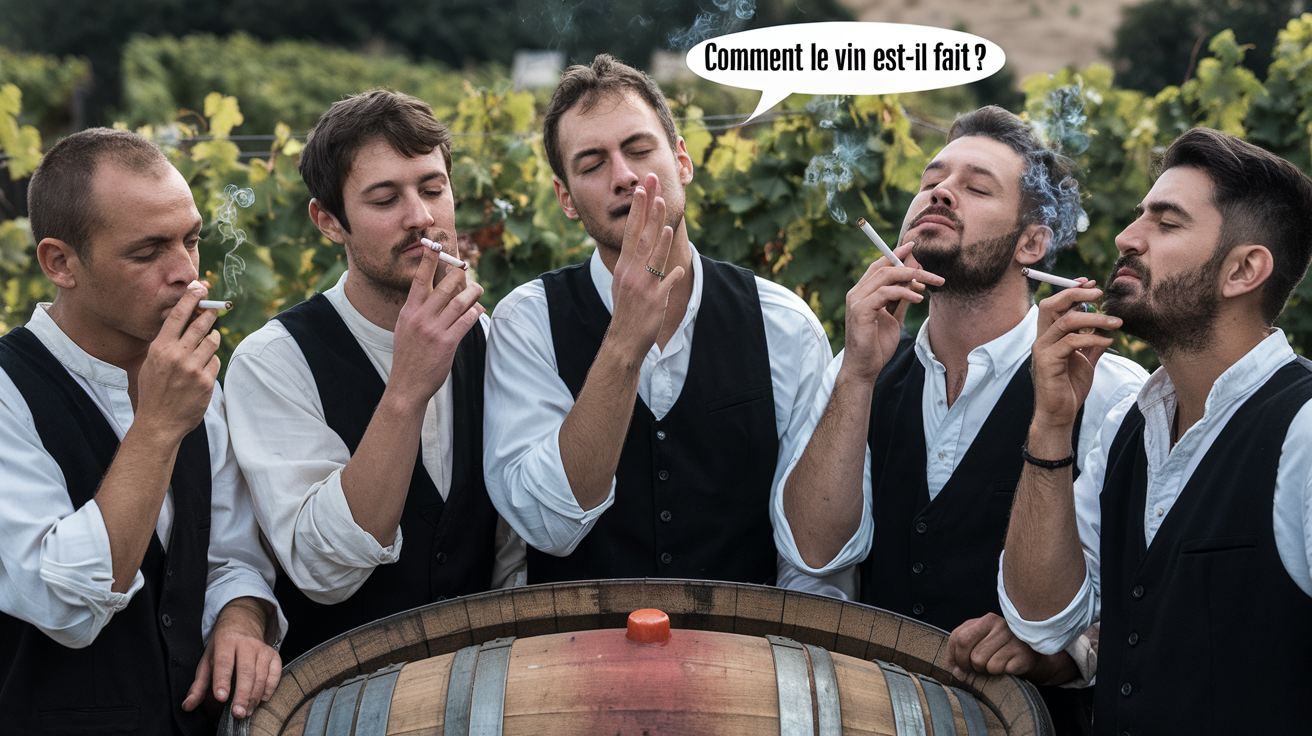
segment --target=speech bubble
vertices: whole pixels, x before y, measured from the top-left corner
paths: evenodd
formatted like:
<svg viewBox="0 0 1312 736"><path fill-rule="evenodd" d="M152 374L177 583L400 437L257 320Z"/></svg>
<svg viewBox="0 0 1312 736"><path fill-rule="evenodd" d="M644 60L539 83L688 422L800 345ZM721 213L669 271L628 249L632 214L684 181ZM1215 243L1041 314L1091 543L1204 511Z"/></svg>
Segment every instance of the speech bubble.
<svg viewBox="0 0 1312 736"><path fill-rule="evenodd" d="M759 28L709 39L694 46L686 56L687 65L696 75L723 85L762 91L761 99L746 124L793 93L824 95L873 95L929 90L972 83L998 72L1005 62L1005 52L997 44L970 33L919 25L870 22L820 22Z"/></svg>

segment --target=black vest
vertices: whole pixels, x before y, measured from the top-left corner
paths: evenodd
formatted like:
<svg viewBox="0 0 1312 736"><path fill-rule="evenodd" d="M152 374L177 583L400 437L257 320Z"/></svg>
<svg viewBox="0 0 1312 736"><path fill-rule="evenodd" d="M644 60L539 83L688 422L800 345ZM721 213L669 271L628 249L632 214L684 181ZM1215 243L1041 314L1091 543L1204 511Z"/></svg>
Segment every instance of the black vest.
<svg viewBox="0 0 1312 736"><path fill-rule="evenodd" d="M771 375L761 307L753 274L735 266L702 258L697 263L703 274L703 298L692 341L688 376L672 409L659 422L641 399L637 397L616 473L615 500L570 556L557 557L529 548L528 569L530 583L618 577L694 578L772 584L776 576L776 557L768 505L778 449ZM611 321L585 263L542 275L559 375L577 399Z"/></svg>
<svg viewBox="0 0 1312 736"><path fill-rule="evenodd" d="M1280 558L1273 533L1273 496L1282 446L1294 416L1312 396L1312 371L1295 361L1283 367L1238 409L1196 468L1148 548L1143 531L1147 484L1144 420L1137 406L1127 415L1108 454L1108 468L1101 495L1101 570L1102 616L1095 725L1099 733L1265 734L1306 732L1312 713L1307 698L1306 662L1312 659L1312 599L1291 580Z"/></svg>
<svg viewBox="0 0 1312 736"><path fill-rule="evenodd" d="M422 462L423 451L418 452L400 524L403 540L401 557L395 564L379 565L349 599L333 605L318 604L305 596L285 574L280 574L275 590L289 623L289 632L281 650L285 663L320 643L378 618L451 597L489 590L495 556L496 512L485 490L482 466L483 373L486 343L482 326L474 326L459 343L451 371L454 422L452 483L445 503ZM297 342L313 374L328 426L338 434L353 455L387 386L332 304L320 293L276 316Z"/></svg>
<svg viewBox="0 0 1312 736"><path fill-rule="evenodd" d="M129 733L155 735L213 733L214 725L199 708L189 714L180 709L204 650L201 629L208 564L211 489L210 458L204 422L182 440L171 479L174 513L168 553L153 534L140 569L146 582L126 608L116 613L87 648L64 648L32 625L0 613L0 666L5 674L0 696L3 730L9 733ZM71 503L77 509L93 498L118 449L119 441L97 406L31 331L19 326L0 340L0 363L30 407L41 442L63 471Z"/></svg>
<svg viewBox="0 0 1312 736"><path fill-rule="evenodd" d="M877 378L872 403L868 440L871 457L872 511L875 527L871 552L862 565L862 602L918 619L948 631L969 619L1001 612L996 591L998 562L1004 543L1013 497L1023 466L1019 450L1026 437L1033 412L1033 383L1027 360L1015 373L947 483L931 503L928 492L922 404L925 370L914 350L915 337L904 334L896 352ZM1072 446L1077 446L1083 408L1077 418Z"/></svg>

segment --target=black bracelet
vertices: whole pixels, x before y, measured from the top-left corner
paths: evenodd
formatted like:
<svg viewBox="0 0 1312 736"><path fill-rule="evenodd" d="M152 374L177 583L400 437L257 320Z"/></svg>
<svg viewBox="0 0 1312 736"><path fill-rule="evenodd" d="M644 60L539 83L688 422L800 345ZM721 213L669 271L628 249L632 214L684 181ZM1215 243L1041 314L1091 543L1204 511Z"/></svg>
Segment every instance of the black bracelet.
<svg viewBox="0 0 1312 736"><path fill-rule="evenodd" d="M1076 459L1076 455L1074 451L1066 458L1058 460L1048 460L1037 458L1031 455L1028 450L1028 441L1022 444L1021 453L1023 460L1027 463L1046 469L1057 469L1073 465Z"/></svg>

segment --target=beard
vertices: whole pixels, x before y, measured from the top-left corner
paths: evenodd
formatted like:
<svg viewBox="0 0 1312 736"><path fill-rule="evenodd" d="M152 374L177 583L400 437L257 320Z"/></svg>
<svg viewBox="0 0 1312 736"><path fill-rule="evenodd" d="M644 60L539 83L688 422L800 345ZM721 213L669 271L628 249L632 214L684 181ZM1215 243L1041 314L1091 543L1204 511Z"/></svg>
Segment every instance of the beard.
<svg viewBox="0 0 1312 736"><path fill-rule="evenodd" d="M606 212L604 218L595 216L590 208L579 207L577 200L574 205L585 230L601 248L610 250L618 254L622 249L626 218L630 214L631 204L626 204ZM666 225L670 226L677 233L682 223L685 210L685 200L681 197L677 207L672 203L669 197L664 197L666 204ZM618 231L608 227L618 222Z"/></svg>
<svg viewBox="0 0 1312 736"><path fill-rule="evenodd" d="M928 242L917 241L911 253L924 270L942 277L945 281L942 286L927 285L931 292L957 298L977 297L994 289L1013 262L1016 244L1023 230L1019 222L1016 230L1002 236L976 242L967 247L963 243L964 228L954 214L933 212L951 217L957 225L958 237L954 247L930 247Z"/></svg>
<svg viewBox="0 0 1312 736"><path fill-rule="evenodd" d="M1160 356L1175 354L1200 352L1210 344L1219 308L1220 296L1216 281L1228 253L1218 248L1216 253L1206 262L1194 270L1165 277L1155 286L1149 269L1134 255L1122 255L1111 269L1113 275L1123 267L1128 267L1140 274L1140 288L1114 282L1107 287L1103 304L1103 312L1122 319L1121 331L1142 339L1155 349Z"/></svg>
<svg viewBox="0 0 1312 736"><path fill-rule="evenodd" d="M430 235L423 231L417 231L408 234L384 251L385 256L363 247L358 248L348 241L346 247L351 253L355 273L372 283L392 301L403 303L408 297L414 278L414 267L408 267L402 260L402 252L411 246L422 237L427 237L445 248L454 240L454 234L444 230L439 230Z"/></svg>

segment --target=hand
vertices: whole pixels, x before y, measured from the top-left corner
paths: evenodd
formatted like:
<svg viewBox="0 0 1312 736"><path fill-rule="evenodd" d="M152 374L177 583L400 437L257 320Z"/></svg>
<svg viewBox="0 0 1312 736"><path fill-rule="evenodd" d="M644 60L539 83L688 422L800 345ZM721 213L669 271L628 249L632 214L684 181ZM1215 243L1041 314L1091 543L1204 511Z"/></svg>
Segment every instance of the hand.
<svg viewBox="0 0 1312 736"><path fill-rule="evenodd" d="M964 622L951 633L948 646L955 677L964 680L969 671L994 675L1007 674L1020 676L1041 685L1053 685L1068 682L1080 675L1072 658L1064 651L1051 655L1041 655L1014 635L1003 618L992 612L982 617Z"/></svg>
<svg viewBox="0 0 1312 736"><path fill-rule="evenodd" d="M486 310L476 301L483 293L482 287L468 280L467 272L450 267L435 287L433 283L440 261L436 252L424 247L407 299L400 312L395 328L393 364L388 383L388 392L404 392L406 406L423 407L447 379L457 347L467 332L477 324L479 317Z"/></svg>
<svg viewBox="0 0 1312 736"><path fill-rule="evenodd" d="M1085 281L1081 287L1067 288L1039 303L1038 335L1032 349L1035 390L1035 409L1034 424L1045 429L1043 436L1069 436L1078 412L1091 388L1096 362L1112 343L1111 337L1081 330L1115 330L1122 324L1119 318L1101 314L1081 311L1075 307L1077 303L1095 301L1103 295L1093 281ZM1032 445L1031 452L1041 457L1056 456L1039 454ZM1048 430L1065 430L1052 434Z"/></svg>
<svg viewBox="0 0 1312 736"><path fill-rule="evenodd" d="M845 324L845 357L840 371L863 383L872 384L896 349L908 304L923 302L924 283L941 285L944 279L919 268L910 255L914 243L907 242L894 251L903 261L913 264L895 268L887 258L881 258L872 263L860 280L847 294Z"/></svg>
<svg viewBox="0 0 1312 736"><path fill-rule="evenodd" d="M613 335L624 347L630 359L639 364L658 337L663 324L670 291L684 275L684 269L678 265L671 271L665 270L673 238L673 229L665 224L666 209L658 178L655 174L648 174L644 184L636 187L626 223L621 251L614 269L612 290L614 309L608 339ZM663 279L649 271L648 267L667 275Z"/></svg>
<svg viewBox="0 0 1312 736"><path fill-rule="evenodd" d="M220 365L216 352L220 344L220 333L211 329L217 316L215 310L202 310L196 315L198 302L206 296L206 288L194 280L181 299L176 303L150 346L137 376L137 402L134 426L152 427L162 431L169 437L180 439L195 428L202 420L210 401Z"/></svg>
<svg viewBox="0 0 1312 736"><path fill-rule="evenodd" d="M266 601L253 598L239 598L228 603L221 611L204 654L197 668L196 677L182 705L184 711L191 711L204 701L211 684L214 699L220 703L227 702L232 687L233 716L240 719L250 715L259 702L267 701L275 691L281 675L280 654L264 641L265 623L273 608Z"/></svg>

